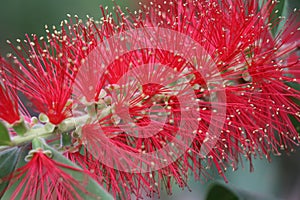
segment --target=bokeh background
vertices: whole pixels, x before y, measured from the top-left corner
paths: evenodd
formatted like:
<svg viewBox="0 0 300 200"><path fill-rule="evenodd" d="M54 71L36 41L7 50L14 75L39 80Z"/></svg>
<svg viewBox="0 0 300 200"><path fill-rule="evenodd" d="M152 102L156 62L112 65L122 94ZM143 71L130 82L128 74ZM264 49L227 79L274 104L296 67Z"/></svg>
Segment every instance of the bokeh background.
<svg viewBox="0 0 300 200"><path fill-rule="evenodd" d="M84 20L86 15L92 16L96 19L100 17L99 5L107 6L111 8L113 4L111 0L20 0L0 0L0 52L2 56L11 51L5 41L9 39L13 41L18 38L25 39L25 33L29 34L34 33L41 36L45 35L44 26L46 24L50 26L54 25L58 27L61 20L67 19L66 14L77 15ZM296 200L300 200L300 147L295 152L289 155L283 154L283 156L277 157L272 157L272 162L270 163L265 159L262 160L258 159L254 160L254 173L249 173L249 162L244 161L244 167L241 166L236 172L227 172L226 175L229 181L228 187L241 191L254 194L257 198L264 199L273 199ZM211 180L204 180L196 182L193 179L189 182L191 193L188 188L183 191L174 185L174 192L172 196L167 196L163 193L160 199L172 199L199 200L204 199L207 191L211 184L215 182L219 182L224 183L223 179L218 176L213 175ZM127 1L115 0L115 2L123 8L127 7L133 10L137 8L138 2L133 0ZM288 0L288 10L295 8L300 8L300 0Z"/></svg>

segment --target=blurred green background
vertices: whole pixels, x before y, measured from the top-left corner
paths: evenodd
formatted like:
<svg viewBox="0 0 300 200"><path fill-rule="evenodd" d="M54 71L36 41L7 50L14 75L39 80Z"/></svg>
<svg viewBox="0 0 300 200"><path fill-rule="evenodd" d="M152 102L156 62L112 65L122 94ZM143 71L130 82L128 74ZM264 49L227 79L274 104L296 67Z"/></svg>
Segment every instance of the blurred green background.
<svg viewBox="0 0 300 200"><path fill-rule="evenodd" d="M90 0L86 1L80 0L0 0L0 52L2 56L11 51L5 41L9 39L13 41L17 38L24 39L24 33L35 33L38 35L44 35L44 25L59 25L61 20L67 19L66 14L77 15L84 20L87 14L94 17L95 19L100 18L100 14L99 5L112 7L113 3L109 0ZM228 187L244 191L248 191L264 198L261 199L275 199L300 200L300 154L299 151L288 156L284 154L280 157L273 157L271 165L265 160L254 160L254 165L255 169L253 173L249 173L249 163L246 161L244 162L245 168L240 167L237 172L227 172L226 174L229 181ZM196 200L203 199L209 185L216 181L224 182L220 177L216 176L211 181L195 182L191 179L190 186L193 192L189 192L187 189L183 191L174 186L174 194L170 197L163 195L161 199L175 199ZM123 8L128 7L133 10L137 5L138 1L124 1L118 0L114 1ZM300 0L289 0L289 9L296 7L300 8Z"/></svg>
<svg viewBox="0 0 300 200"><path fill-rule="evenodd" d="M17 38L23 39L25 32L29 34L34 33L38 35L45 35L44 26L45 24L50 25L54 25L58 27L61 21L67 18L66 14L71 14L73 17L76 13L81 19L86 19L86 15L93 16L95 19L100 17L100 12L99 5L108 6L110 9L114 5L111 0L86 0L88 1L80 0L0 0L0 53L7 53L8 45L4 44L7 39L11 39L12 41ZM115 3L119 5L123 8L127 7L132 8L137 6L138 2L134 1L129 1L115 0Z"/></svg>

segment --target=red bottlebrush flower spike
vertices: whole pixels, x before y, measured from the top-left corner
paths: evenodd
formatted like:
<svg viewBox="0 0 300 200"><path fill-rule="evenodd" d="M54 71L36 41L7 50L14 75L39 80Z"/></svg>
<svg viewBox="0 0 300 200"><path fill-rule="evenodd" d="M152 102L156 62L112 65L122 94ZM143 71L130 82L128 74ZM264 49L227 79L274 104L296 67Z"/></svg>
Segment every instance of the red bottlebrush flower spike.
<svg viewBox="0 0 300 200"><path fill-rule="evenodd" d="M297 57L289 57L289 63L283 65L279 68L274 67L273 62L277 62L295 51L297 45L289 46L291 40L284 35L280 45L272 37L267 19L269 19L274 6L271 1L267 1L260 10L258 1L235 1L224 0L211 2L203 1L168 1L148 7L142 7L143 13L138 17L132 14L133 24L121 18L121 24L126 27L122 29L114 28L115 22L110 18L105 18L102 26L98 27L90 22L87 28L80 24L82 32L76 32L76 42L89 43L89 37L84 35L92 35L91 40L93 45L75 50L84 60L87 56L86 52L92 52L103 40L103 35L111 36L129 28L159 27L166 28L185 34L199 43L211 56L218 67L224 82L218 84L225 86L227 105L223 104L226 109L225 124L222 129L218 140L213 149L206 155L208 167L214 164L220 174L224 175L224 172L229 165L236 169L242 153L250 160L257 155L269 157L271 152L278 153L280 148L292 149L299 138L289 119L289 115L298 118L299 106L293 103L292 98L299 98L299 92L292 89L287 89L285 82L300 82L293 76L299 74ZM115 97L107 90L108 96L115 100L116 112L121 119L115 118L112 110L102 110L99 115L103 112L107 112L99 122L103 133L92 131L82 132L82 143L98 162L100 152L104 145L97 134L103 134L115 145L131 152L152 152L160 149L172 139L180 123L179 116L180 105L175 97L168 102L161 101L158 105L163 107L169 105L171 109L173 118L168 119L171 123L167 123L157 135L149 138L138 138L123 131L132 128L127 124L128 120L133 119L135 124L134 131L141 132L148 134L152 130L142 129L152 122L147 114L156 97L168 92L162 85L149 84L141 85L142 91L149 97L145 100L142 95L134 95L136 85L130 79L126 80L127 73L132 70L140 77L140 81L156 81L162 77L166 77L166 74L157 75L164 71L159 67L152 67L158 77L152 76L150 71L138 72L140 65L160 63L181 72L189 67L177 57L168 51L148 49L144 51L133 52L115 58L113 62L109 63L103 76L97 83L97 77L93 76L91 82L96 94L91 91L82 94L92 101L98 102L99 93L103 90L110 87L120 91ZM187 179L185 171L192 170L199 179L197 173L202 169L201 156L201 146L208 146L206 135L213 110L208 100L209 92L202 77L192 70L191 74L195 76L189 83L197 88L195 92L200 100L199 104L200 110L197 116L190 117L190 122L199 121L194 140L184 154L174 162L152 174L132 174L137 180L141 180L150 190L157 191L162 180L167 190L171 190L170 181L172 176L181 187L186 186ZM107 169L104 164L102 168L97 168L99 175L102 170L113 173L106 179L111 180L123 175L117 170ZM87 70L96 63L101 67L95 55L93 60L87 60L87 65L82 65ZM99 52L105 64L114 53L110 52L105 52L108 56L104 56ZM115 193L119 192L119 185L113 184L110 189ZM132 185L135 194L139 194L138 187ZM116 85L125 76L124 85ZM132 183L129 178L124 180L125 184ZM211 72L208 76L212 77L219 72ZM128 160L128 165L134 167L132 160ZM94 33L98 33L100 39L96 40ZM281 51L274 55L274 48ZM85 79L81 79L78 84L83 84ZM99 69L95 69L100 74L104 72ZM82 85L81 90L89 88ZM110 48L114 49L114 44L110 44ZM283 43L288 47L283 49ZM285 109L281 110L282 104ZM188 163L192 160L193 164Z"/></svg>
<svg viewBox="0 0 300 200"><path fill-rule="evenodd" d="M128 186L137 197L143 190L150 194L159 193L161 185L165 186L168 192L171 193L172 176L180 187L186 187L188 178L187 171L193 167L193 172L199 172L202 168L201 163L187 152L193 139L193 132L198 126L199 112L193 109L194 104L190 102L193 97L194 93L190 86L186 86L193 74L187 70L193 66L189 66L179 57L161 49L153 50L149 49L132 51L119 57L111 63L109 58L116 58L115 53L103 51L98 50L91 53L87 59L87 67L92 68L100 74L105 74L99 80L101 88L105 89L108 96L102 98L99 102L105 102L106 97L112 98L110 102L105 105L100 105L98 123L81 127L81 143L94 158L96 162L103 163L100 169L92 168L93 172L101 175L101 170L109 171L113 174L105 174L104 182L108 181L113 185L106 187L114 193L120 193L119 184L113 182L119 176L127 189ZM118 51L122 52L124 46L109 40L110 45L118 47ZM107 59L108 67L97 64L102 59ZM181 111L180 106L187 106L189 111ZM179 128L180 122L189 124ZM194 162L192 166L188 162L191 158ZM177 157L178 151L184 154ZM157 156L151 154L161 151ZM83 65L79 73L84 72ZM88 59L97 59L92 62ZM129 179L132 174L133 181ZM122 158L119 162L117 158ZM172 143L171 147L167 146ZM104 73L107 69L108 73Z"/></svg>
<svg viewBox="0 0 300 200"><path fill-rule="evenodd" d="M71 68L70 60L64 59L59 57L55 57L55 53L54 50L51 51L44 41L41 45L35 35L31 41L27 35L27 39L22 44L18 39L17 41L21 44L16 48L11 44L20 59L13 57L14 61L14 67L11 66L4 69L11 74L10 79L11 82L18 82L17 89L24 93L38 111L47 115L51 123L58 124L67 117L70 117L70 110L72 105L67 103L71 96L73 80L76 73ZM30 59L25 59L25 53ZM43 37L39 39L43 41Z"/></svg>
<svg viewBox="0 0 300 200"><path fill-rule="evenodd" d="M28 163L15 171L10 178L8 188L12 187L16 188L9 198L12 199L19 199L23 200L28 199L59 199L63 200L72 199L82 199L80 192L87 193L83 183L79 183L75 178L65 172L67 170L78 171L82 171L81 169L75 168L53 160L47 154L52 153L48 151L45 155L45 151L37 149L33 154Z"/></svg>
<svg viewBox="0 0 300 200"><path fill-rule="evenodd" d="M16 122L20 120L20 116L18 102L18 98L15 89L11 87L6 78L6 74L4 74L4 64L6 67L8 63L2 58L0 57L0 107L0 119L4 120L10 124L14 124Z"/></svg>
<svg viewBox="0 0 300 200"><path fill-rule="evenodd" d="M39 42L36 36L15 48L18 58L14 58L14 66L9 65L4 69L10 84L1 83L0 95L4 97L0 102L1 110L7 102L12 100L12 112L17 113L16 93L8 93L6 87L11 87L16 82L16 88L25 94L38 110L48 116L51 123L61 125L55 127L45 123L35 124L37 128L41 126L45 137L57 132L66 133L66 138L70 137L65 146L66 157L78 164L114 195L123 199L129 199L131 194L138 198L160 192L162 185L171 194L173 181L181 187L186 187L190 170L196 178L203 178L203 168L215 167L226 181L224 173L229 165L236 169L243 155L250 160L250 166L252 171L252 158L257 156L270 158L271 153L279 154L281 149L292 150L299 142L300 138L289 117L300 120L300 106L293 101L300 98L300 92L289 86L290 82L299 84L300 65L297 50L299 43L296 39L294 20L287 21L284 29L273 38L270 28L278 22L271 14L275 6L274 1L269 0L260 5L260 1L226 0L197 1L193 0L166 1L143 6L138 14L129 13L129 20L118 7L115 18L101 7L103 18L99 23L90 18L85 25L76 16L76 22L62 21L61 31L54 30L53 35L47 30L49 43ZM29 163L16 172L10 186L18 184L12 197L28 197L37 198L41 195L51 198L79 198L75 188L85 191L63 170L71 168L55 161L38 151L33 156ZM70 97L78 105L71 116ZM22 189L26 189L24 194L18 194ZM16 179L24 177L19 184ZM26 53L30 59L24 59ZM65 123L59 124L65 119Z"/></svg>
<svg viewBox="0 0 300 200"><path fill-rule="evenodd" d="M149 9L146 5L143 9L146 14L147 25L153 27L157 26L171 29L184 33L200 43L212 56L220 71L224 80L223 84L226 88L226 104L227 112L226 121L218 142L209 154L219 170L226 169L226 165L220 168L219 162L224 163L229 162L235 169L241 153L251 160L251 156L256 154L269 156L270 152L279 153L279 149L292 149L299 141L299 136L288 117L293 116L299 121L299 107L292 99L300 99L299 92L287 85L290 81L299 84L297 77L299 73L299 55L295 56L299 43L297 39L300 24L295 22L295 15L287 21L284 27L274 39L270 30L270 22L279 23L273 20L272 12L276 6L274 1L266 1L259 9L259 1L238 1L223 0L221 1L167 1L155 4ZM195 140L194 149L198 149L202 145L204 136L200 134ZM205 134L205 125L201 130ZM289 57L287 64L284 60ZM294 54L293 58L289 56Z"/></svg>

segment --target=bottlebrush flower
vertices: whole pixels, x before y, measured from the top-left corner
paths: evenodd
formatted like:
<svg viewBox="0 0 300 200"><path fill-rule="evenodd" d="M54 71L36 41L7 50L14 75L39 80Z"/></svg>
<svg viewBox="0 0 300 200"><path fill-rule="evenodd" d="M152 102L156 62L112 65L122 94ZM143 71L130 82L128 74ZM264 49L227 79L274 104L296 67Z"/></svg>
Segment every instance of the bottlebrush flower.
<svg viewBox="0 0 300 200"><path fill-rule="evenodd" d="M88 193L84 186L84 183L79 183L76 179L66 172L66 171L70 170L79 172L83 170L52 160L50 157L51 152L40 150L42 149L38 149L30 156L32 156L27 164L19 168L9 177L10 181L8 187L9 188L13 187L15 189L10 196L6 196L7 198L14 199L55 199L82 199L81 193Z"/></svg>
<svg viewBox="0 0 300 200"><path fill-rule="evenodd" d="M288 117L293 116L299 121L299 105L294 103L292 99L299 99L299 91L287 86L288 82L300 83L296 77L299 72L299 56L289 57L297 50L299 43L296 36L300 25L294 16L289 19L278 35L272 37L271 28L278 23L272 14L276 4L272 1L266 1L259 9L259 1L244 1L240 0L234 1L225 0L221 1L167 1L155 4L149 9L146 5L143 10L146 16L147 25L153 27L157 26L171 29L184 33L200 43L210 53L218 67L223 78L226 91L226 105L227 112L226 121L218 142L208 155L213 161L220 172L228 167L218 163L230 163L235 169L240 154L244 154L251 162L251 156L264 155L268 158L271 152L278 154L280 149L292 149L299 141L299 136ZM206 125L202 125L201 133L195 140L194 149L198 149L203 142ZM288 56L290 62L284 62Z"/></svg>
<svg viewBox="0 0 300 200"><path fill-rule="evenodd" d="M271 152L278 153L280 148L291 149L297 144L299 139L298 134L289 119L290 114L298 119L299 106L292 102L292 98L299 99L299 92L286 86L286 82L299 82L299 80L291 78L290 74L298 74L299 63L297 58L287 64L281 61L298 47L289 39L290 35L281 35L273 38L270 29L269 20L275 5L272 1L268 1L260 7L258 1L224 1L190 1L186 2L176 1L166 1L161 4L154 2L153 6L141 6L143 11L137 17L132 13L133 24L120 17L121 24L125 26L124 32L130 27L140 28L147 27L158 27L167 28L187 35L203 46L217 65L219 72L212 72L208 75L211 77L220 72L224 81L217 83L224 86L226 91L226 120L216 144L206 156L207 160L207 167L215 166L222 176L230 164L236 170L241 155L245 155L249 159L252 171L252 156L269 156ZM186 186L187 180L186 173L190 168L198 178L197 174L203 167L205 160L201 160L201 147L210 145L206 140L206 133L210 125L210 118L213 111L207 98L209 91L203 79L194 70L192 73L197 78L190 80L190 84L195 86L197 95L200 100L199 105L202 109L197 117L189 119L191 123L199 119L196 137L183 155L175 162L149 175L131 174L139 180L143 180L150 190L157 191L162 179L166 189L171 190L170 182L172 178L182 187ZM99 121L105 135L115 142L115 145L132 152L140 151L149 152L159 150L176 132L176 124L181 124L176 114L180 109L180 104L173 100L168 102L175 117L171 126L169 123L158 135L146 139L142 138L136 138L123 132L127 125L118 124L113 118L113 113L110 113ZM135 51L117 58L106 68L106 72L97 85L96 94L107 85L115 84L125 76L130 69L138 69L140 65L160 63L176 69L180 72L187 68L180 58L167 51L151 49L147 51ZM137 130L141 130L138 126L143 126L149 124L149 118L140 111L146 110L154 102L135 96L134 101L119 96L116 112L122 113L122 104L125 109L129 107L129 113L119 119L124 122L132 117L136 118ZM84 140L82 144L97 157L101 151L101 139L92 130L82 134ZM102 26L98 27L91 23L84 30L101 33L107 31L117 35L120 29L112 28L115 22L110 18L105 18ZM160 88L144 88L144 92L150 91L152 97L163 93ZM132 89L119 85L117 90L125 94L134 93ZM138 74L142 80L147 80L148 70ZM103 59L111 57L115 54L111 52L105 52L107 56L100 55ZM121 172L113 170L114 177L120 176ZM119 191L116 185L112 183L112 191ZM152 68L158 74L164 70ZM129 85L133 83L129 79L124 81L124 85L127 80ZM136 194L138 194L137 187L132 187ZM218 91L211 90L220 98ZM164 100L158 104L164 107ZM111 20L111 26L106 25ZM96 64L97 57L93 56ZM98 174L102 170L97 168ZM128 165L133 167L129 160ZM96 47L92 46L90 52ZM114 94L108 92L108 96ZM128 105L124 102L130 101ZM190 160L194 164L189 164Z"/></svg>
<svg viewBox="0 0 300 200"><path fill-rule="evenodd" d="M293 25L296 19L288 21L282 31L274 37L270 29L277 23L272 13L275 7L274 1L269 0L260 5L261 1L225 0L197 1L178 1L170 0L159 3L154 2L147 6L142 5L139 13L129 13L129 18L117 7L115 19L101 7L103 18L98 22L90 18L85 25L76 17L75 23L71 20L62 22L60 32L55 29L52 35L47 29L49 44L39 43L36 36L16 48L18 58L14 58L15 66L4 69L10 74L17 74L10 77L10 82L18 82L17 88L28 97L39 111L45 113L53 124L57 124L70 117L71 122L70 107L67 103L72 96L79 107L78 113L89 119L83 124L79 124L76 130L72 126L72 143L65 154L68 158L90 172L94 178L116 196L125 199L130 198L130 193L138 197L159 192L162 185L171 194L173 181L181 187L187 186L190 170L197 179L206 175L204 168L215 167L226 181L225 172L230 165L235 171L242 155L249 159L252 171L252 158L265 156L269 159L271 153L280 154L280 149L291 150L299 144L299 135L290 120L290 116L300 121L299 106L293 101L300 98L300 92L286 85L291 82L299 84L299 56L294 55L300 43L295 39L295 33L299 24ZM21 171L21 177L27 169L31 174L37 163L47 164L55 169L64 167L38 152L33 158ZM169 30L185 36L185 40L173 37L162 30ZM188 45L190 40L202 46L203 52ZM38 170L50 170L47 166L38 165ZM28 61L18 49L22 49L29 57ZM118 38L126 33L131 37ZM184 57L194 55L190 61ZM48 186L53 186L43 179ZM76 184L71 180L70 185ZM65 185L65 189L72 189Z"/></svg>
<svg viewBox="0 0 300 200"><path fill-rule="evenodd" d="M182 65L186 62L180 62L180 57L175 56L168 52L158 49L150 54L142 50L132 51L119 57L112 63L106 68L99 65L95 65L96 61L89 67L99 71L107 70L103 77L99 77L100 86L107 91L107 95L112 99L111 103L100 105L98 122L94 124L83 126L80 133L80 143L85 147L87 152L93 156L92 163L102 163L99 168L95 168L96 164L92 164L92 171L96 174L102 174L107 171L111 172L100 179L101 184L105 182L104 186L114 194L118 194L122 197L128 197L128 192L122 193L119 187L131 188L132 193L139 197L142 190L149 194L158 193L162 184L170 194L172 189L172 176L181 187L186 186L188 177L187 172L191 166L188 162L192 156L188 153L181 157L176 157L177 151L184 151L190 147L185 142L191 138L190 133L194 131L192 127L197 127L199 113L180 111L179 101L185 105L193 106L189 102L194 93L185 88L184 78L188 79L190 74L179 76L174 75L174 68L188 68ZM95 51L98 58L92 53L87 59L102 59L116 58L115 54L109 51ZM122 52L124 46L120 45L109 40L110 45L119 47L118 51ZM195 171L202 169L201 164L196 160L193 165ZM161 63L167 66L157 70L155 75L151 73L158 67L155 63ZM178 141L179 129L184 129L184 137ZM187 127L179 128L180 120L188 123ZM87 162L80 159L73 159L85 166ZM163 150L159 155L148 155ZM164 150L168 143L172 143L171 147ZM121 182L114 183L117 176ZM166 113L164 117L159 117L160 113Z"/></svg>
<svg viewBox="0 0 300 200"><path fill-rule="evenodd" d="M26 96L32 103L34 107L38 111L47 115L51 123L58 124L63 120L70 115L71 104L67 104L72 92L72 85L76 71L72 70L75 64L70 64L70 60L55 54L54 50L47 46L41 37L42 43L39 42L37 36L34 35L32 41L27 35L27 40L25 40L23 44L19 39L20 46L15 47L11 45L19 59L10 55L14 62L14 65L9 65L4 69L12 75L9 76L10 82L17 82L17 89L26 95ZM24 58L29 55L29 59ZM10 45L11 42L7 41Z"/></svg>

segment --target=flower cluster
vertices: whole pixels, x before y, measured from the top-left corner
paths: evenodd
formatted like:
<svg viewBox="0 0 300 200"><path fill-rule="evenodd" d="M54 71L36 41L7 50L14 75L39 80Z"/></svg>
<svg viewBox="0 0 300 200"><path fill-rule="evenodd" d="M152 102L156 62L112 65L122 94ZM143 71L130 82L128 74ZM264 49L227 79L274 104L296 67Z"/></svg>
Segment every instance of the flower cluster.
<svg viewBox="0 0 300 200"><path fill-rule="evenodd" d="M209 168L215 168L224 179L227 168L237 169L242 155L248 159L252 170L252 158L265 156L269 160L271 153L280 154L281 150L293 151L300 141L298 130L291 120L300 121L300 91L296 89L300 81L299 40L299 27L297 10L285 21L282 30L276 30L282 19L277 17L276 1L212 0L198 0L182 1L167 0L140 4L139 12L123 12L119 7L115 8L115 17L101 6L102 17L99 22L90 17L85 24L77 17L62 21L60 31L54 27L52 33L46 25L46 38L34 35L21 42L16 46L9 42L15 53L8 55L8 61L2 58L0 64L0 118L8 128L3 132L9 132L9 145L21 147L39 138L45 138L50 150L43 145L33 145L26 163L7 174L4 195L11 198L80 199L89 194L82 183L72 177L72 173L84 173L88 179L92 178L116 197L128 199L134 196L138 198L160 192L162 186L171 194L173 181L181 187L187 187L190 172L197 179L206 177ZM17 95L18 91L25 95L39 116L31 118ZM48 152L63 155L64 158L48 156Z"/></svg>
<svg viewBox="0 0 300 200"><path fill-rule="evenodd" d="M33 153L32 157L26 165L18 168L11 179L8 187L14 187L15 189L14 193L9 197L12 199L54 199L64 199L66 196L70 199L81 199L79 191L86 191L82 185L78 185L78 181L73 177L69 174L63 171L67 169L75 171L79 171L81 169L74 168L52 160L40 148Z"/></svg>

